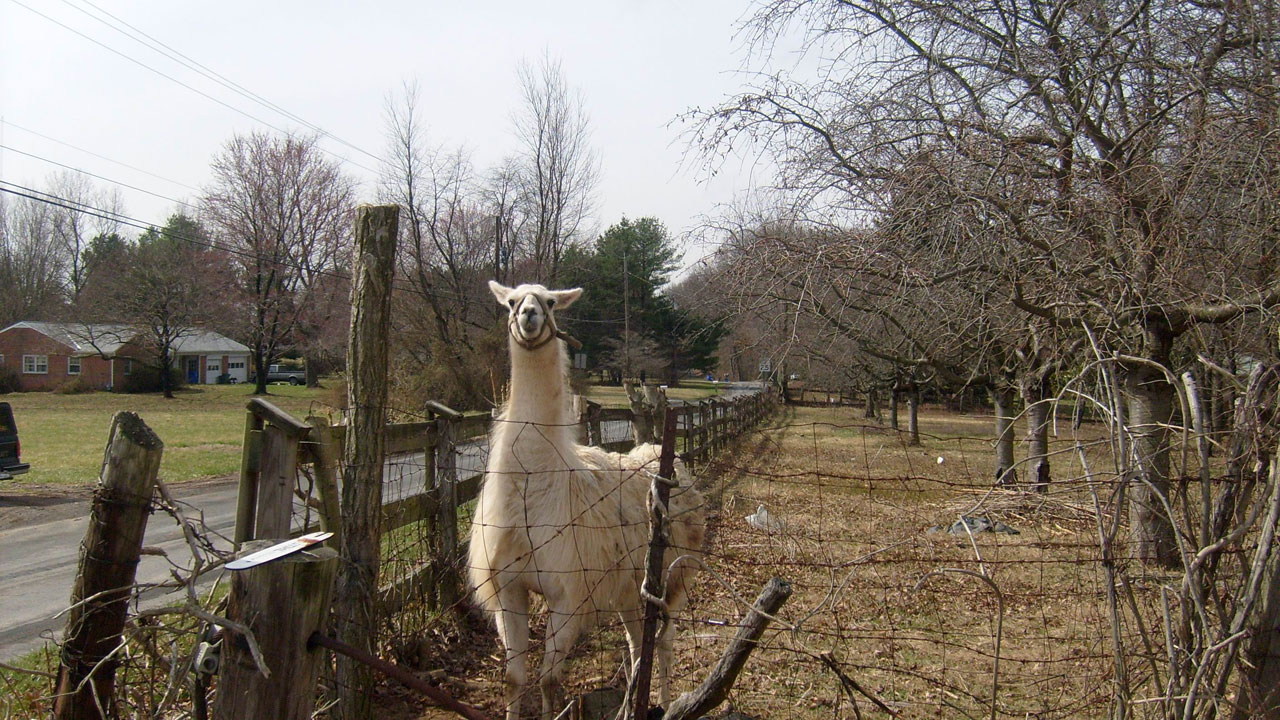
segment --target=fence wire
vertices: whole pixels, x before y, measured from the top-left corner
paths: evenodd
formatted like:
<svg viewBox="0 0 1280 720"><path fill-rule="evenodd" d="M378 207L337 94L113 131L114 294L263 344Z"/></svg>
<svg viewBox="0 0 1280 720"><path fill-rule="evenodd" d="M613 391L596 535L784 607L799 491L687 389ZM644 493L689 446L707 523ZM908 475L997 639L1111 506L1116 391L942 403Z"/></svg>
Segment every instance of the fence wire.
<svg viewBox="0 0 1280 720"><path fill-rule="evenodd" d="M795 592L775 618L729 697L731 708L756 717L994 717L1087 718L1113 715L1122 683L1127 717L1168 717L1173 619L1183 612L1174 589L1184 574L1140 563L1122 542L1106 554L1099 539L1109 524L1128 525L1113 499L1126 481L1105 426L1086 422L1050 439L1051 482L1045 492L995 487L990 415L922 411L920 445L911 445L908 434L862 418L860 407L787 407L716 453L690 464L706 512L706 542L673 554L699 555L688 603L671 614L677 628L672 683L675 694L695 688L727 646L760 588L774 575L788 580ZM465 543L471 528L473 500L461 497L453 531L460 546L444 556L439 517L413 503L437 491L450 467L455 490L476 482L489 461L484 422L455 436L449 461L438 443L388 455L384 467L383 503L402 506L383 526L378 605L369 615L380 653L496 717L503 713L503 651L490 618L477 611L469 595L443 592L443 576L467 576ZM192 683L186 670L211 617L222 613L217 589L187 583L191 612L145 612L135 602L126 642L119 651L121 708L130 717L190 717L211 688ZM620 621L589 592L574 611L592 615L597 624L580 638L568 661L564 687L570 697L623 686L628 666L626 632ZM533 628L524 714L538 713L537 680L548 616L536 600L528 614ZM302 528L316 518L314 468L300 465L293 526ZM382 685L374 705L413 717L438 714L411 695ZM1196 479L1183 477L1172 500L1188 525L1196 525ZM9 698L52 694L52 680L35 674L18 684L6 674ZM216 565L218 547L191 517L176 519L192 524L195 545ZM1247 543L1229 549L1221 562L1247 565ZM533 521L521 528L531 543L553 524ZM335 696L332 670L321 680L324 699ZM637 480L635 471L616 475L619 484ZM187 576L203 568L175 560ZM630 568L585 567L602 575Z"/></svg>

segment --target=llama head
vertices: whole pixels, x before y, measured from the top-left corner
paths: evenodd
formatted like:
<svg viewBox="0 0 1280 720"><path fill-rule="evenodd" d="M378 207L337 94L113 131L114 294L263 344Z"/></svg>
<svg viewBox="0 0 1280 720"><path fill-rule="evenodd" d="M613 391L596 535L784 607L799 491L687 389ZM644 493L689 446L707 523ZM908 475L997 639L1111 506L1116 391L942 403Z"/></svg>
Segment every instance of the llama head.
<svg viewBox="0 0 1280 720"><path fill-rule="evenodd" d="M552 291L539 284L523 284L511 289L494 281L489 281L489 288L499 303L507 307L509 313L508 328L511 338L518 344L528 350L536 349L556 338L559 333L554 317L555 312L571 305L582 293L581 288Z"/></svg>

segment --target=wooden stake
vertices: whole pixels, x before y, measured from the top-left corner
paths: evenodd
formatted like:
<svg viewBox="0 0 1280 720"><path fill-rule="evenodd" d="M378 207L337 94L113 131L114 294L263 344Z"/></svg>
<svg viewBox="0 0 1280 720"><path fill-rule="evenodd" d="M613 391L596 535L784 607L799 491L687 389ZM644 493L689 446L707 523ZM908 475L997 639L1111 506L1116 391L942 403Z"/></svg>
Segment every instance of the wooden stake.
<svg viewBox="0 0 1280 720"><path fill-rule="evenodd" d="M141 419L132 412L118 412L113 419L98 489L94 497L89 526L81 549L80 564L67 621L54 712L55 720L93 720L116 716L114 690L118 655L114 652L120 644L134 582L153 491L163 451L163 443Z"/></svg>

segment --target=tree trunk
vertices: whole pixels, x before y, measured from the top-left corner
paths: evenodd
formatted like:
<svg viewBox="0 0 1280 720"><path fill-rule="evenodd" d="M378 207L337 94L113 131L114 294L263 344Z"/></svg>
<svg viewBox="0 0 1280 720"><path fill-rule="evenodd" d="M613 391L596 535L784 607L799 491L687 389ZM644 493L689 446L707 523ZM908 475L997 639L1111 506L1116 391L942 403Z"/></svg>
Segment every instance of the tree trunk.
<svg viewBox="0 0 1280 720"><path fill-rule="evenodd" d="M878 396L877 391L873 388L869 388L866 392L866 403L864 417L868 419L879 419Z"/></svg>
<svg viewBox="0 0 1280 720"><path fill-rule="evenodd" d="M995 477L998 484L1002 486L1014 486L1017 481L1017 474L1014 465L1014 435L1013 408L1016 396L1012 389L1005 387L993 388L992 392L995 408L996 464Z"/></svg>
<svg viewBox="0 0 1280 720"><path fill-rule="evenodd" d="M919 386L913 382L908 389L908 417L909 445L918 447L921 443L919 429L918 414L921 397Z"/></svg>
<svg viewBox="0 0 1280 720"><path fill-rule="evenodd" d="M1280 716L1280 552L1275 535L1276 507L1276 493L1280 493L1280 460L1273 457L1270 462L1269 480L1272 511L1264 522L1259 550L1268 545L1269 552L1259 554L1257 561L1262 564L1261 590L1254 610L1246 624L1248 635L1242 646L1242 661L1239 676L1235 720L1245 720L1251 718L1272 718Z"/></svg>
<svg viewBox="0 0 1280 720"><path fill-rule="evenodd" d="M264 353L256 349L252 357L255 368L255 388L253 394L258 395L263 395L267 394L267 376L269 364Z"/></svg>
<svg viewBox="0 0 1280 720"><path fill-rule="evenodd" d="M1128 400L1129 423L1136 466L1130 496L1130 514L1134 556L1144 562L1176 567L1179 560L1172 521L1166 511L1170 485L1170 466L1167 424L1172 421L1173 396L1174 388L1160 370L1149 365L1136 363L1124 367L1125 394ZM1167 368L1173 336L1166 326L1151 324L1145 330L1148 359Z"/></svg>
<svg viewBox="0 0 1280 720"><path fill-rule="evenodd" d="M895 386L890 389L890 405L889 410L891 427L894 431L899 429L899 389Z"/></svg>
<svg viewBox="0 0 1280 720"><path fill-rule="evenodd" d="M1048 433L1052 403L1050 392L1050 371L1035 373L1024 379L1022 386L1023 400L1027 408L1028 424L1027 430L1028 470L1031 488L1036 492L1047 493L1050 476L1050 466L1048 442Z"/></svg>
<svg viewBox="0 0 1280 720"><path fill-rule="evenodd" d="M317 388L320 386L319 377L319 368L322 362L310 354L305 354L304 359L305 386L309 388Z"/></svg>

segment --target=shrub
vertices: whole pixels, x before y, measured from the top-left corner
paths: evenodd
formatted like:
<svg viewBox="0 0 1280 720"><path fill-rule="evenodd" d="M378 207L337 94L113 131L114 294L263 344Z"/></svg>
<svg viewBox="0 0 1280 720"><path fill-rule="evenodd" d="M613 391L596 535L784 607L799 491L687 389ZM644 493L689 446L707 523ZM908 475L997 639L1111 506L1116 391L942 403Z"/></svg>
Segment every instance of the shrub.
<svg viewBox="0 0 1280 720"><path fill-rule="evenodd" d="M0 394L6 394L21 391L21 380L20 375L15 369L0 367Z"/></svg>
<svg viewBox="0 0 1280 720"><path fill-rule="evenodd" d="M133 371L123 380L121 392L132 394L158 392L162 390L160 373L156 368L135 363ZM176 390L184 386L184 377L182 373L173 367L168 370L170 377L171 387Z"/></svg>
<svg viewBox="0 0 1280 720"><path fill-rule="evenodd" d="M72 395L90 393L95 392L96 389L87 381L82 377L79 376L70 378L55 388L53 392L60 395Z"/></svg>

